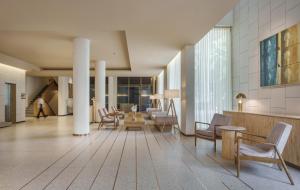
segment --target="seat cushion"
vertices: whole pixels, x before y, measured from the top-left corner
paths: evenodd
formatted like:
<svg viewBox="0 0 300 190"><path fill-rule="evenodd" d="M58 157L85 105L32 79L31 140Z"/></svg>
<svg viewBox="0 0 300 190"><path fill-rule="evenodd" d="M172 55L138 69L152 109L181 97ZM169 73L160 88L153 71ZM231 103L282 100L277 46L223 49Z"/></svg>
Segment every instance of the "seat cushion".
<svg viewBox="0 0 300 190"><path fill-rule="evenodd" d="M154 119L155 126L156 125L171 125L178 124L177 119L176 117L172 116L156 116Z"/></svg>
<svg viewBox="0 0 300 190"><path fill-rule="evenodd" d="M196 136L198 134L202 136L214 137L213 136L213 131L207 130L196 130Z"/></svg>
<svg viewBox="0 0 300 190"><path fill-rule="evenodd" d="M104 117L106 118L102 118L102 122L114 122L114 118L110 118Z"/></svg>
<svg viewBox="0 0 300 190"><path fill-rule="evenodd" d="M273 158L274 156L274 151L272 150L267 150L267 151L263 149L262 149L260 145L249 145L241 143L240 146L240 154L243 155L249 156L264 157Z"/></svg>

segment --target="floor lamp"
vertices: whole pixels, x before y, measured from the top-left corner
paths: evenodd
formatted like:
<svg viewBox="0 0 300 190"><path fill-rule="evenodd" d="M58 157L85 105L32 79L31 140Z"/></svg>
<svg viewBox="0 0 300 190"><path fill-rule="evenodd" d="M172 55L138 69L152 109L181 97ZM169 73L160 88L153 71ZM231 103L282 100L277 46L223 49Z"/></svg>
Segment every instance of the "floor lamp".
<svg viewBox="0 0 300 190"><path fill-rule="evenodd" d="M153 108L157 108L161 110L162 110L162 107L160 99L163 99L163 95L159 94L155 94L150 96L151 103L151 107ZM157 105L156 107L155 100L157 104Z"/></svg>
<svg viewBox="0 0 300 190"><path fill-rule="evenodd" d="M176 124L178 124L178 120L176 111L174 102L174 98L179 98L180 96L180 91L176 89L172 89L168 90L165 90L165 94L164 96L165 98L170 100L168 109L167 110L168 115L169 114L171 110L171 115L176 118Z"/></svg>
<svg viewBox="0 0 300 190"><path fill-rule="evenodd" d="M161 110L162 110L161 98L162 99L163 99L163 95L161 94L156 94L155 93L154 98L157 102L157 108Z"/></svg>

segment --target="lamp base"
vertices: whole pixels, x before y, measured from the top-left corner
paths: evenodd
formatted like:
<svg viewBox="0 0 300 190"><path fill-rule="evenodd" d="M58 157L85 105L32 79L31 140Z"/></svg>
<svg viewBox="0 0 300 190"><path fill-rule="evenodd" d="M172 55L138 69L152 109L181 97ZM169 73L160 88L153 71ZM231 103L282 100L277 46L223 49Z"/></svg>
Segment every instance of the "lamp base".
<svg viewBox="0 0 300 190"><path fill-rule="evenodd" d="M238 112L242 112L243 110L243 103L240 103L239 101L238 106Z"/></svg>

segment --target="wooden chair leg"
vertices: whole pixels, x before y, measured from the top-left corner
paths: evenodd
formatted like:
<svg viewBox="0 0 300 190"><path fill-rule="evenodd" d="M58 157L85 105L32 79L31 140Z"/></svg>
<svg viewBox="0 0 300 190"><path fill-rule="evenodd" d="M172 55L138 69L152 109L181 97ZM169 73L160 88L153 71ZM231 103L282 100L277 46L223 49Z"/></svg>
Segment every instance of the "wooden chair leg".
<svg viewBox="0 0 300 190"><path fill-rule="evenodd" d="M195 142L195 148L197 145L197 138L195 134L194 144Z"/></svg>
<svg viewBox="0 0 300 190"><path fill-rule="evenodd" d="M237 166L237 176L239 179L240 173L240 158L238 154L237 158L237 162L236 160L237 164L236 163Z"/></svg>
<svg viewBox="0 0 300 190"><path fill-rule="evenodd" d="M277 154L280 160L286 174L289 179L291 184L294 185L293 179L292 178L288 171L288 169L286 165L284 160L281 155L277 150L276 148L276 150Z"/></svg>
<svg viewBox="0 0 300 190"><path fill-rule="evenodd" d="M240 145L238 140L237 142L237 146L236 159L236 164L237 172L237 176L239 179L240 171Z"/></svg>
<svg viewBox="0 0 300 190"><path fill-rule="evenodd" d="M102 122L99 122L98 129L99 130L102 126Z"/></svg>
<svg viewBox="0 0 300 190"><path fill-rule="evenodd" d="M216 139L214 139L214 152L216 152Z"/></svg>

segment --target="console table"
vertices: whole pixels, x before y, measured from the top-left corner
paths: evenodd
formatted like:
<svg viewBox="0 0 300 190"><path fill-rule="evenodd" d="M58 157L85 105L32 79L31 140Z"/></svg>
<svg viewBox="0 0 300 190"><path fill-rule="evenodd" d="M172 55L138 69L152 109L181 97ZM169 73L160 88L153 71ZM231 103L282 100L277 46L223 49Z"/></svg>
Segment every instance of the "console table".
<svg viewBox="0 0 300 190"><path fill-rule="evenodd" d="M232 116L232 125L241 126L246 128L247 133L263 136L267 136L277 122L285 122L291 124L293 128L283 154L283 158L290 164L300 168L300 116L280 115L265 114L253 113L242 112L230 111L224 111L224 115Z"/></svg>

